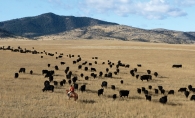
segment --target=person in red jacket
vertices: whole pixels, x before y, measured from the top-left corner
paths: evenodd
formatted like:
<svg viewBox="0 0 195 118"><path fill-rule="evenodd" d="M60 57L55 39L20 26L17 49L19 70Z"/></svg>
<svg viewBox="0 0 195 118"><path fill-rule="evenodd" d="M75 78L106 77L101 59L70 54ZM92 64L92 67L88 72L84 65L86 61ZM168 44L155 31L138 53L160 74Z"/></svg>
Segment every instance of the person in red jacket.
<svg viewBox="0 0 195 118"><path fill-rule="evenodd" d="M74 89L73 85L71 85L68 93L69 99L72 92L73 93L74 93Z"/></svg>

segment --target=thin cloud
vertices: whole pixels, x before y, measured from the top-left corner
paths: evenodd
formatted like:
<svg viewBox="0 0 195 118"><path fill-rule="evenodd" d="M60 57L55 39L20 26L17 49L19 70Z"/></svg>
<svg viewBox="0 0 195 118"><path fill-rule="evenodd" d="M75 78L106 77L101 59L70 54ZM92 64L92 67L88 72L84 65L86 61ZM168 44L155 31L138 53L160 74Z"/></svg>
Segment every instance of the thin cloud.
<svg viewBox="0 0 195 118"><path fill-rule="evenodd" d="M83 9L88 9L88 13L90 11L94 13L100 13L100 14L108 12L112 12L118 15L123 16L128 16L131 14L135 14L140 15L146 18L151 19L164 19L168 17L179 17L187 15L187 13L178 7L169 3L164 0L150 0L146 2L140 2L136 0L96 0L84 0L84 1L83 5L82 3ZM188 1L189 4L190 2L190 0L186 0Z"/></svg>
<svg viewBox="0 0 195 118"><path fill-rule="evenodd" d="M188 7L191 6L195 6L195 0L175 0L176 4L180 6Z"/></svg>

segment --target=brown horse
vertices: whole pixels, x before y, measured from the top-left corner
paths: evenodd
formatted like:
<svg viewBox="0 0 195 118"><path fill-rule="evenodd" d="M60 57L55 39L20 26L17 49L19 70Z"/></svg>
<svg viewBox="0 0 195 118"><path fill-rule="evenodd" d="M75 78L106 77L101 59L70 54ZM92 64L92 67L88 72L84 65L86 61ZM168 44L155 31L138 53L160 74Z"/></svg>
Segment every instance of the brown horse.
<svg viewBox="0 0 195 118"><path fill-rule="evenodd" d="M75 102L78 98L78 94L74 92L73 91L69 97L70 98L74 98ZM70 90L66 90L67 96L69 91Z"/></svg>

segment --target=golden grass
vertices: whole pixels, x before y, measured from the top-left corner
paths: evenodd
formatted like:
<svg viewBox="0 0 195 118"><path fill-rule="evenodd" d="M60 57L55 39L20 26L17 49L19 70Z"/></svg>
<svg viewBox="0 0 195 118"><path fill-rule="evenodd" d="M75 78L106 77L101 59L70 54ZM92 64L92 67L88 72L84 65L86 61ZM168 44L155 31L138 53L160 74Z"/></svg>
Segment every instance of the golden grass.
<svg viewBox="0 0 195 118"><path fill-rule="evenodd" d="M178 93L177 90L181 87L187 87L190 83L194 87L195 54L194 56L195 49L194 45L175 45L156 43L145 43L117 41L91 40L65 40L31 41L0 41L0 46L10 46L16 48L20 45L22 48L31 49L31 51L33 46L37 51L42 51L64 53L63 58L57 60L53 57L47 56L43 54L34 55L29 53L23 54L17 52L5 51L0 50L0 89L0 116L5 118L9 117L13 118L48 117L81 118L132 118L136 117L143 118L155 118L159 117L164 118L191 118L195 116L194 107L195 109L194 102L184 97L183 93ZM67 66L70 66L70 70L79 77L78 83L79 85L86 84L87 92L81 93L80 91L76 91L79 96L77 103L72 100L74 99L68 100L64 90L70 88L68 84L62 87L59 86L55 88L54 93L48 92L42 92L43 84L46 79L41 73L42 69L54 69L55 64L59 66L60 71L55 71L58 76L54 76L54 80L59 81L66 78L64 71ZM98 74L101 70L104 74L108 65L102 65L102 62L107 62L109 60L115 63L119 60L126 64L130 64L130 68L120 68L120 73L111 79L107 78L91 78L87 81L79 76L82 71L86 75L90 76L90 71L86 72L82 70L77 70L78 64L74 65L72 63L73 60L77 59L77 55L81 55L82 59L81 63L85 61L91 62L93 63L92 57L99 57L97 65L93 64L96 69ZM158 85L162 85L166 91L172 89L176 91L175 95L168 95L168 101L166 105L163 105L158 102L159 98L164 95L159 94L152 96L152 102L146 101L144 95L137 94L136 89L142 87L148 87L148 85L152 85L156 89ZM148 68L153 72L157 71L160 74L158 78L153 77L153 80L148 82L139 80L129 74L129 71L134 68L137 68L137 64L142 64L142 67L137 69L139 74L144 74ZM114 102L110 96L117 94L120 89L126 89L130 90L130 94L129 98L117 98ZM105 91L103 96L97 97L97 90L101 88L101 82L105 80L108 82L108 87ZM20 67L25 67L27 72L26 74L20 74L18 79L14 79L14 73L18 71ZM183 64L183 68L172 68L172 64L178 64ZM67 58L66 54L74 54L75 58ZM110 85L116 85L117 90L111 90ZM65 61L66 65L60 65L60 61ZM120 79L124 79L124 85L120 84ZM34 75L29 74L30 69L34 71ZM46 67L48 63L52 64L50 68ZM110 71L115 71L115 65ZM155 93L152 89L149 93ZM43 59L39 57L43 55Z"/></svg>

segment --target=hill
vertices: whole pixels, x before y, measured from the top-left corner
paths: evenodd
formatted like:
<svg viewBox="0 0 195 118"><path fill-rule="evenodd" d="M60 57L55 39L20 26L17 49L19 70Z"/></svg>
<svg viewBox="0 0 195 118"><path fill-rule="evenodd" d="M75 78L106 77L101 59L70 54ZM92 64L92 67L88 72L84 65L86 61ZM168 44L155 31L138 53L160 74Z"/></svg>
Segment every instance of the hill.
<svg viewBox="0 0 195 118"><path fill-rule="evenodd" d="M11 33L5 30L0 29L0 38L6 38L13 37L11 38L15 37L14 34Z"/></svg>
<svg viewBox="0 0 195 118"><path fill-rule="evenodd" d="M85 27L90 26L102 24L108 24L117 25L116 23L112 23L99 20L91 18L85 17L64 16L60 16L52 13L47 13L45 14L44 14L32 17L28 17L17 19L10 20L8 21L0 22L0 28L21 36L30 37L41 36L45 35L58 33L70 30L77 28Z"/></svg>

